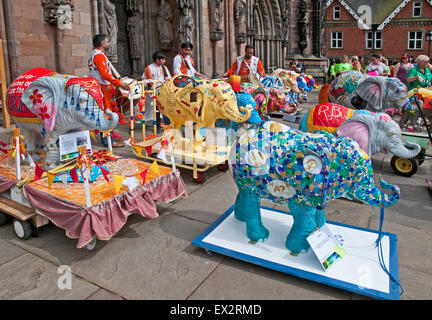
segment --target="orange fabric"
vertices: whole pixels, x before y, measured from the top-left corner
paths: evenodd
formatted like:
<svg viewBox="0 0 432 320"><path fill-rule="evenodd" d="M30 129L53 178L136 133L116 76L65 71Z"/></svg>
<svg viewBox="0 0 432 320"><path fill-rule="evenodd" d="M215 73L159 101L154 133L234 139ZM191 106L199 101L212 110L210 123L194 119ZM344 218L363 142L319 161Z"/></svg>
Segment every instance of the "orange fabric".
<svg viewBox="0 0 432 320"><path fill-rule="evenodd" d="M120 85L120 80L115 78L108 72L108 68L107 59L105 55L99 54L94 57L94 62L102 78L110 82L110 85L101 85L101 89L103 96L104 111L107 109L112 110L112 93L114 90L113 85L118 86Z"/></svg>
<svg viewBox="0 0 432 320"><path fill-rule="evenodd" d="M144 74L145 74L145 78L148 79L152 79L152 76L151 71L148 65L145 69Z"/></svg>
<svg viewBox="0 0 432 320"><path fill-rule="evenodd" d="M100 85L100 89L101 89L103 95L103 99L104 111L107 109L111 110L112 112L112 95L111 93L113 89L112 85Z"/></svg>
<svg viewBox="0 0 432 320"><path fill-rule="evenodd" d="M108 69L108 65L106 56L101 54L99 54L94 57L94 62L102 78L109 82L113 85L118 86L120 86L120 80L115 78L109 73Z"/></svg>
<svg viewBox="0 0 432 320"><path fill-rule="evenodd" d="M249 69L244 63L244 61L242 61L242 65L239 72L239 76L244 76L249 74ZM233 75L236 73L237 69L237 59L232 65L230 69L227 73L227 76ZM265 76L265 71L262 64L261 60L259 59L257 64L258 72ZM244 58L250 67L251 59L247 60L248 59Z"/></svg>
<svg viewBox="0 0 432 320"><path fill-rule="evenodd" d="M181 54L177 54L181 57L182 63L182 64L180 68L181 73L186 74L187 74L188 70L185 60ZM192 67L196 68L195 67L195 66L193 58L190 55L189 58L192 64Z"/></svg>

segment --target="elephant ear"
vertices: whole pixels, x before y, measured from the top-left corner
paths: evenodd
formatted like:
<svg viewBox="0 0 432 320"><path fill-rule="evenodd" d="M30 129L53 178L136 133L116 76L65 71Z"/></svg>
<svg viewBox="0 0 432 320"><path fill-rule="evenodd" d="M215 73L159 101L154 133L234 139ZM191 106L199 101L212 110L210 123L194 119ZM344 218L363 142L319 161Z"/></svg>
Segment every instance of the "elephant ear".
<svg viewBox="0 0 432 320"><path fill-rule="evenodd" d="M372 77L367 78L359 84L357 88L354 90L354 94L357 94L361 98L371 105L374 110L378 111L382 110L382 99L383 83L381 77L374 77L370 76Z"/></svg>
<svg viewBox="0 0 432 320"><path fill-rule="evenodd" d="M60 97L64 96L64 92L63 82L55 77L41 77L33 82L26 90L21 97L22 102L27 106L27 108L39 118L47 131L52 131L54 127L57 111L56 105L59 105Z"/></svg>
<svg viewBox="0 0 432 320"><path fill-rule="evenodd" d="M371 155L370 145L369 141L370 137L370 131L368 125L358 119L349 119L342 124L337 130L336 132L339 137L344 136L349 137L356 141L361 148L370 155Z"/></svg>
<svg viewBox="0 0 432 320"><path fill-rule="evenodd" d="M285 183L292 191L293 197L297 202L306 204L319 210L323 210L326 206L327 200L327 190L329 187L329 179L330 163L329 154L334 154L328 149L328 145L323 143L319 138L326 134L312 134L317 139L309 139L302 144L298 144L295 152L290 152L280 157L275 169ZM278 179L269 183L278 183Z"/></svg>

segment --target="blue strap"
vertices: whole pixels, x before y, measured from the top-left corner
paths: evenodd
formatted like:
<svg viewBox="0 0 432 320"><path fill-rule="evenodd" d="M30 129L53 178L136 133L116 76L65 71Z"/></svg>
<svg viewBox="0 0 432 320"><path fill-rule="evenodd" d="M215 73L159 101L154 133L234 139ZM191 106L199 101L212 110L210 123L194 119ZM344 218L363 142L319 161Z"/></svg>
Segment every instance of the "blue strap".
<svg viewBox="0 0 432 320"><path fill-rule="evenodd" d="M378 257L380 265L383 270L389 277L392 282L400 288L400 296L402 296L404 292L404 290L400 283L388 270L385 264L384 257L382 249L381 241L382 237L382 229L384 218L384 206L382 206L381 209L380 215L379 230L379 234L376 243L378 250Z"/></svg>

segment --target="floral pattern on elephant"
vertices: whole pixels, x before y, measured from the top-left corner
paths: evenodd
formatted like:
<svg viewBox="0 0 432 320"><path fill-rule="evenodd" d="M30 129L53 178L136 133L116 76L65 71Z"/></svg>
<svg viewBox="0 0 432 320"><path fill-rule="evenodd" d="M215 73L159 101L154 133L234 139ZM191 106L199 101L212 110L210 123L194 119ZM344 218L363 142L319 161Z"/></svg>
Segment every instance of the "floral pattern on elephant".
<svg viewBox="0 0 432 320"><path fill-rule="evenodd" d="M325 223L325 209L328 201L341 197L351 199L356 198L365 203L379 207L388 207L400 199L400 189L383 181L381 187L391 190L391 194L384 193L374 185L372 165L369 156L352 139L345 137L336 137L328 133L308 134L278 123L269 121L261 125L256 125L246 130L239 132L230 154L231 170L239 191L235 205L235 215L238 220L246 222L247 237L253 241L265 240L270 233L262 223L260 213L260 199L266 199L272 202L288 206L294 218L294 223L286 239L286 246L294 255L309 248L306 238L311 232Z"/></svg>
<svg viewBox="0 0 432 320"><path fill-rule="evenodd" d="M93 78L84 78L68 75L62 75L43 68L35 68L25 73L14 80L9 88L7 97L8 109L12 119L22 131L27 149L35 161L39 161L38 155L46 151L44 167L47 171L60 164L60 158L58 144L59 136L67 133L86 130L94 130L107 131L115 128L118 122L118 115L109 111L105 114L103 110L102 95L97 80Z"/></svg>

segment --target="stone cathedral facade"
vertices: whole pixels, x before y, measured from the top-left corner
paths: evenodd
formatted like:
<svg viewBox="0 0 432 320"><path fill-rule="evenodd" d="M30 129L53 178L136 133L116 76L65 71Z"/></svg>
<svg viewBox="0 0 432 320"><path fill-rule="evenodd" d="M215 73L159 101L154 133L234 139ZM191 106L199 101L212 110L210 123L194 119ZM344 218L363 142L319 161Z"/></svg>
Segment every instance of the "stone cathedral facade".
<svg viewBox="0 0 432 320"><path fill-rule="evenodd" d="M246 43L256 46L255 55L261 58L267 72L271 72L272 68L287 67L289 59L298 58L306 64L307 72L321 78L327 65L326 52L326 10L325 1L319 0L13 0L1 0L0 17L0 37L3 43L8 80L34 67L45 67L63 73L82 75L88 74L87 60L92 48L92 36L98 33L105 33L110 37L111 47L108 56L122 76L140 77L146 65L152 63L152 54L156 51L162 51L167 57L166 65L172 70L173 57L178 53L181 42L188 40L194 44L193 56L198 70L210 77L216 77L228 70L238 55L243 55Z"/></svg>

